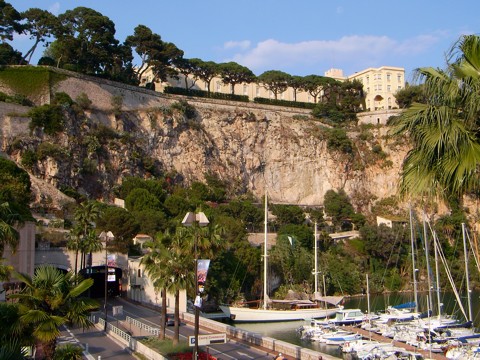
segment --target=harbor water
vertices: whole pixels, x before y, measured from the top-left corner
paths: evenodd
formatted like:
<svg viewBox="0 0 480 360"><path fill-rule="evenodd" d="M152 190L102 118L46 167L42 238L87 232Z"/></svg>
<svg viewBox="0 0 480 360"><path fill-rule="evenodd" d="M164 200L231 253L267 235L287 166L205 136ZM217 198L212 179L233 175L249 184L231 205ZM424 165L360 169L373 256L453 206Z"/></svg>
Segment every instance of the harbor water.
<svg viewBox="0 0 480 360"><path fill-rule="evenodd" d="M343 356L339 346L332 346L317 342L305 341L301 340L296 330L306 322L304 321L292 321L294 322L256 323L245 323L235 324L236 327L284 341L307 348L312 349L338 357L348 359ZM374 295L370 296L370 308L371 312L383 311L386 307L413 301L413 293L394 293L388 294ZM461 321L466 321L459 309L458 302L453 293L444 293L440 295L441 301L442 313L452 315ZM362 296L345 299L344 308L358 308L366 313L368 309L368 302L366 296ZM480 291L473 291L471 299L473 319L475 327L480 328ZM428 293L421 293L418 295L419 311L426 311L431 308L427 303ZM435 315L438 302L435 293L432 297L433 310ZM460 298L468 315L467 302L465 298Z"/></svg>

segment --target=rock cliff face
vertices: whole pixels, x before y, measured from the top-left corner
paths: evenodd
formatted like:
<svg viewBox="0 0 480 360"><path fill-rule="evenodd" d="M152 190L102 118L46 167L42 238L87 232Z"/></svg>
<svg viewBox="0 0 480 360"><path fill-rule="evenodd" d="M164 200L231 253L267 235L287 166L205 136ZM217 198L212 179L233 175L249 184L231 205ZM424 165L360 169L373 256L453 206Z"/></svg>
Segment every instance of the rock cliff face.
<svg viewBox="0 0 480 360"><path fill-rule="evenodd" d="M54 150L43 151L29 170L33 176L57 187L70 188L97 197L109 197L112 188L128 175L149 176L161 172L181 175L186 181L203 180L206 173L214 173L227 183L232 193L251 192L260 197L267 189L271 202L308 205L322 205L325 191L343 189L350 195L357 209L366 210L373 200L395 195L399 169L407 150L405 146L388 138L386 127L352 128L347 133L353 145L349 148L334 145L337 140L327 126L310 118L307 111L249 104L168 96L126 87L116 87L106 82L98 83L88 79L69 78L57 85L51 92L64 91L74 99L84 92L93 102L90 110L65 109L65 131L55 136L48 136L38 129L31 133L28 127L29 119L25 115L29 108L0 103L1 150L21 164L27 150L38 153L45 143L53 144ZM113 97L122 97L121 112L112 108L111 101Z"/></svg>

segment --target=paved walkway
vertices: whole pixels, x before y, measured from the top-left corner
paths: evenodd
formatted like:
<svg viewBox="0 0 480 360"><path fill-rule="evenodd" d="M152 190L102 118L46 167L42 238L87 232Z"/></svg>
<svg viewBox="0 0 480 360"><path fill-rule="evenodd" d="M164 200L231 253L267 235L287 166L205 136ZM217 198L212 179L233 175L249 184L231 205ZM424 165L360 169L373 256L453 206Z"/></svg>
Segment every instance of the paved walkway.
<svg viewBox="0 0 480 360"><path fill-rule="evenodd" d="M84 331L81 329L62 329L61 336L58 341L58 345L68 343L79 344L84 350L84 357L89 360L103 360L107 359L124 360L137 360L126 348L115 341L111 338L105 335L105 333L93 327L93 328Z"/></svg>

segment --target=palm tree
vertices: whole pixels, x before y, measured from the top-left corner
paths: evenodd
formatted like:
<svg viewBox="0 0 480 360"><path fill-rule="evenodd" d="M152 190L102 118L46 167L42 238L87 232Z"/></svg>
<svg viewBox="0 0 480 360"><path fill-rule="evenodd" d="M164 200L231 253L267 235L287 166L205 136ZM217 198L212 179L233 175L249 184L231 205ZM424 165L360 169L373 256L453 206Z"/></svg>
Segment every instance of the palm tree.
<svg viewBox="0 0 480 360"><path fill-rule="evenodd" d="M0 203L0 258L3 254L4 248L8 245L14 251L18 245L19 239L19 232L15 229L14 225L20 222L20 215L13 212L12 208L8 202Z"/></svg>
<svg viewBox="0 0 480 360"><path fill-rule="evenodd" d="M42 345L47 359L52 359L56 349L56 340L60 334L59 327L65 324L80 326L87 328L93 325L89 318L89 312L99 307L98 303L91 299L79 297L93 285L93 279L83 280L76 284L75 275L71 272L65 274L50 264L37 268L33 277L22 273L17 273L16 277L25 284L25 288L18 294L10 295L18 300L20 323L24 326L33 326L32 334Z"/></svg>
<svg viewBox="0 0 480 360"><path fill-rule="evenodd" d="M179 341L179 327L180 323L179 308L180 291L193 286L193 277L188 276L192 269L192 265L190 257L192 253L191 250L185 252L185 248L182 243L184 239L180 237L177 231L172 238L169 247L169 255L167 260L168 278L171 280L167 282L165 290L174 294L175 301L174 316L174 331L173 344L176 345Z"/></svg>
<svg viewBox="0 0 480 360"><path fill-rule="evenodd" d="M93 201L87 201L80 204L79 208L75 212L74 217L80 230L79 237L80 235L81 242L85 241L88 235L89 230L95 227L95 223L100 216L102 212L101 213L100 203ZM85 252L81 251L82 256L81 261L81 269L85 264ZM80 243L80 250L82 250L82 247Z"/></svg>
<svg viewBox="0 0 480 360"><path fill-rule="evenodd" d="M81 244L81 248L82 252L86 254L88 253L90 256L90 261L88 265L90 268L91 266L92 253L102 251L103 247L101 242L97 234L94 229L88 229L88 230Z"/></svg>
<svg viewBox="0 0 480 360"><path fill-rule="evenodd" d="M54 359L55 360L79 360L83 359L83 350L80 346L68 343L58 347L55 352Z"/></svg>
<svg viewBox="0 0 480 360"><path fill-rule="evenodd" d="M162 242L165 238L169 236L168 232L157 237L154 241L145 243L143 246L151 250L146 254L145 254L141 260L141 264L145 266L145 270L152 282L155 290L161 292L162 301L161 310L160 328L159 339L165 339L167 308L167 289L170 278L169 270L167 266L169 262L170 254L169 250Z"/></svg>
<svg viewBox="0 0 480 360"><path fill-rule="evenodd" d="M75 275L77 275L78 267L78 253L80 249L81 243L80 244L81 237L80 239L81 229L77 226L70 230L69 234L67 236L68 239L67 244L67 249L70 250L75 251L75 266L74 264L75 272L74 270Z"/></svg>
<svg viewBox="0 0 480 360"><path fill-rule="evenodd" d="M477 35L462 36L452 48L446 70L427 68L416 69L418 78L424 81L426 103L415 103L394 121L393 134L407 135L412 142L413 147L405 158L401 175L400 188L401 194L414 196L419 195L448 199L453 197L459 199L464 195L472 191L478 190L479 178L478 168L480 161L480 145L478 136L480 107L480 39Z"/></svg>
<svg viewBox="0 0 480 360"><path fill-rule="evenodd" d="M30 346L34 344L34 339L31 335L32 329L24 326L20 326L19 319L20 317L18 305L5 302L0 302L0 324L2 324L2 330L0 333L0 359L18 359L16 358L24 359L21 349L25 346Z"/></svg>

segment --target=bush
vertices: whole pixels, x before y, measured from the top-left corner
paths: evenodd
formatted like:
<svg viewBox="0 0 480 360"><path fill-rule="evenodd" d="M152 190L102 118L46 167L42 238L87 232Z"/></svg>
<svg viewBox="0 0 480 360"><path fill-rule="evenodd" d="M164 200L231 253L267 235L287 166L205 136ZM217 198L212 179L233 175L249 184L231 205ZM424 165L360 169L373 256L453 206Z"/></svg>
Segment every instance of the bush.
<svg viewBox="0 0 480 360"><path fill-rule="evenodd" d="M294 107L298 108L311 109L315 108L316 104L314 103L299 102L293 101L281 100L275 99L271 99L259 97L255 97L254 100L255 103L272 105L288 107Z"/></svg>
<svg viewBox="0 0 480 360"><path fill-rule="evenodd" d="M83 110L87 110L91 108L92 102L86 93L82 92L80 95L79 94L75 100L79 107Z"/></svg>
<svg viewBox="0 0 480 360"><path fill-rule="evenodd" d="M181 100L176 102L171 105L171 109L177 110L183 114L187 119L191 119L195 118L196 114L196 109L186 101L185 100Z"/></svg>
<svg viewBox="0 0 480 360"><path fill-rule="evenodd" d="M176 87L165 87L163 92L167 94L173 94L198 97L209 98L224 100L234 101L249 102L248 96L243 95L229 94L213 92L208 93L207 91L192 89L188 89Z"/></svg>
<svg viewBox="0 0 480 360"><path fill-rule="evenodd" d="M333 150L340 151L347 154L353 154L353 142L349 138L345 130L338 128L334 128L327 131L327 146L329 150Z"/></svg>
<svg viewBox="0 0 480 360"><path fill-rule="evenodd" d="M73 344L65 344L57 347L53 358L55 360L81 360L83 357L83 350L80 346Z"/></svg>
<svg viewBox="0 0 480 360"><path fill-rule="evenodd" d="M53 105L57 105L65 107L70 107L74 102L68 94L64 92L56 92L54 96L51 103Z"/></svg>
<svg viewBox="0 0 480 360"><path fill-rule="evenodd" d="M29 126L32 131L36 128L42 128L46 135L54 135L59 132L63 131L64 127L64 120L63 113L61 107L54 105L50 105L46 104L32 109L27 114L31 119Z"/></svg>
<svg viewBox="0 0 480 360"><path fill-rule="evenodd" d="M34 165L37 161L37 156L35 152L31 150L27 150L22 154L21 159L21 164L28 169L32 169Z"/></svg>
<svg viewBox="0 0 480 360"><path fill-rule="evenodd" d="M14 103L26 106L32 106L33 104L30 100L23 95L17 94L16 94L12 96L5 94L7 93L0 92L0 101L8 103Z"/></svg>
<svg viewBox="0 0 480 360"><path fill-rule="evenodd" d="M37 65L42 66L56 66L56 63L54 59L50 57L46 56L42 56L37 63Z"/></svg>
<svg viewBox="0 0 480 360"><path fill-rule="evenodd" d="M58 160L62 160L66 158L66 154L63 148L59 145L48 142L42 142L37 148L37 156L38 160L43 160L47 158L48 157L50 157L58 161Z"/></svg>

